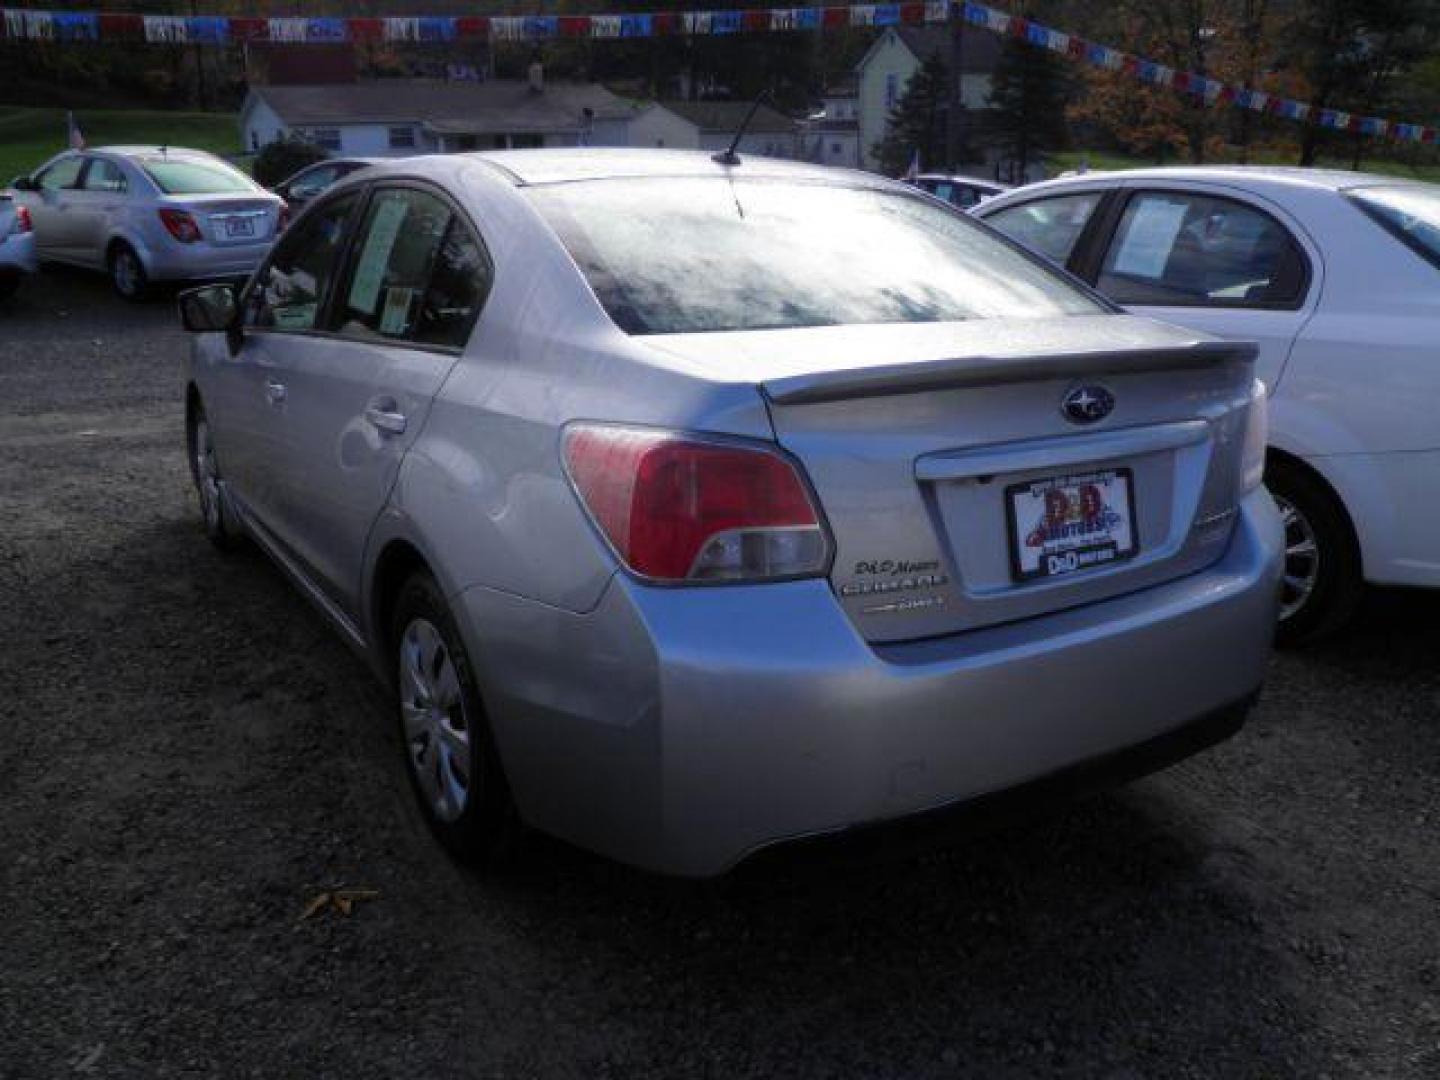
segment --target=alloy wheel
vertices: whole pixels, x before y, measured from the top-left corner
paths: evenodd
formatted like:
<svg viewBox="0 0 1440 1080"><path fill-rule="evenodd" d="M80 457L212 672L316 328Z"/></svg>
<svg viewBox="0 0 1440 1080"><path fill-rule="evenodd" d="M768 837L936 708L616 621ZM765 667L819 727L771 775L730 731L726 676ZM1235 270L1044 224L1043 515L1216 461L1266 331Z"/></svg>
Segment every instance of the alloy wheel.
<svg viewBox="0 0 1440 1080"><path fill-rule="evenodd" d="M1281 496L1273 495L1284 525L1285 557L1282 581L1280 619L1284 621L1291 618L1304 607L1314 592L1319 581L1321 566L1321 553L1313 526L1294 504Z"/></svg>
<svg viewBox="0 0 1440 1080"><path fill-rule="evenodd" d="M431 810L441 822L453 822L463 814L471 795L471 730L465 710L459 674L441 633L429 620L417 617L408 623L402 636L399 661L400 700L407 759Z"/></svg>

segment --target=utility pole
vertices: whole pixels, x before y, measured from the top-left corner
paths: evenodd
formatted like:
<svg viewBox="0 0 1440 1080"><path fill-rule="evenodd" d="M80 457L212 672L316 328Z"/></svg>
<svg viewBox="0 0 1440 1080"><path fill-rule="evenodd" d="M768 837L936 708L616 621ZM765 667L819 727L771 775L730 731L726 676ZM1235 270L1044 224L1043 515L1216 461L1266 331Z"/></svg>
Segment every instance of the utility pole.
<svg viewBox="0 0 1440 1080"><path fill-rule="evenodd" d="M947 172L957 173L964 144L963 117L963 75L964 23L961 4L952 3L949 10L950 34L950 67L951 73L950 98L946 124Z"/></svg>

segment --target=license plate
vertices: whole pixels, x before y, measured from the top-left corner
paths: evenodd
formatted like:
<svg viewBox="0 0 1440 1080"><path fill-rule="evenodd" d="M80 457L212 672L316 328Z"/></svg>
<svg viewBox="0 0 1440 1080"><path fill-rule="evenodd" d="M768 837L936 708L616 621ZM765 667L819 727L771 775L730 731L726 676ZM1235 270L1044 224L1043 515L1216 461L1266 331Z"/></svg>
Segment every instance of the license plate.
<svg viewBox="0 0 1440 1080"><path fill-rule="evenodd" d="M1119 468L1038 480L1006 487L1006 498L1012 572L1017 581L1066 576L1118 563L1134 556L1139 549L1134 527L1134 499L1132 470Z"/></svg>
<svg viewBox="0 0 1440 1080"><path fill-rule="evenodd" d="M225 220L225 235L229 238L254 237L254 224L252 220L247 218L230 218Z"/></svg>

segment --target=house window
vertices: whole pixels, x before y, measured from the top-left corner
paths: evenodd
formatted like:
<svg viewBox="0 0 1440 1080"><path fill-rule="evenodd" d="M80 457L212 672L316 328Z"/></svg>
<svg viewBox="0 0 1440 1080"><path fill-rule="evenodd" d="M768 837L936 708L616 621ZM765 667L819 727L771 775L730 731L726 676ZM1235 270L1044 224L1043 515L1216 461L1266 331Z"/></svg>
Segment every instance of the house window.
<svg viewBox="0 0 1440 1080"><path fill-rule="evenodd" d="M832 154L839 155L843 152L843 148L841 142L832 142L831 149Z"/></svg>
<svg viewBox="0 0 1440 1080"><path fill-rule="evenodd" d="M308 140L323 149L332 152L339 152L341 148L341 136L339 128L318 128L309 130Z"/></svg>
<svg viewBox="0 0 1440 1080"><path fill-rule="evenodd" d="M899 74L893 72L886 75L885 90L885 103L887 109L893 109L898 102L899 94Z"/></svg>
<svg viewBox="0 0 1440 1080"><path fill-rule="evenodd" d="M412 149L416 146L414 129L407 126L397 126L388 128L388 144L391 149Z"/></svg>

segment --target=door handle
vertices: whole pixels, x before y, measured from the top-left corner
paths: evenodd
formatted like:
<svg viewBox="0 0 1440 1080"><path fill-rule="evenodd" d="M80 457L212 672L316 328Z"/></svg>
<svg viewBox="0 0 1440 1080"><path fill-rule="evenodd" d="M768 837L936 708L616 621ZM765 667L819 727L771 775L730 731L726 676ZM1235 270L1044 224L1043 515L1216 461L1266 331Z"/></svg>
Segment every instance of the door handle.
<svg viewBox="0 0 1440 1080"><path fill-rule="evenodd" d="M272 405L282 404L287 399L287 389L285 385L274 381L267 381L265 388L266 397Z"/></svg>
<svg viewBox="0 0 1440 1080"><path fill-rule="evenodd" d="M391 398L382 398L372 402L365 410L365 419L382 434L393 435L400 435L405 433L407 426L407 417L399 411L397 403Z"/></svg>

